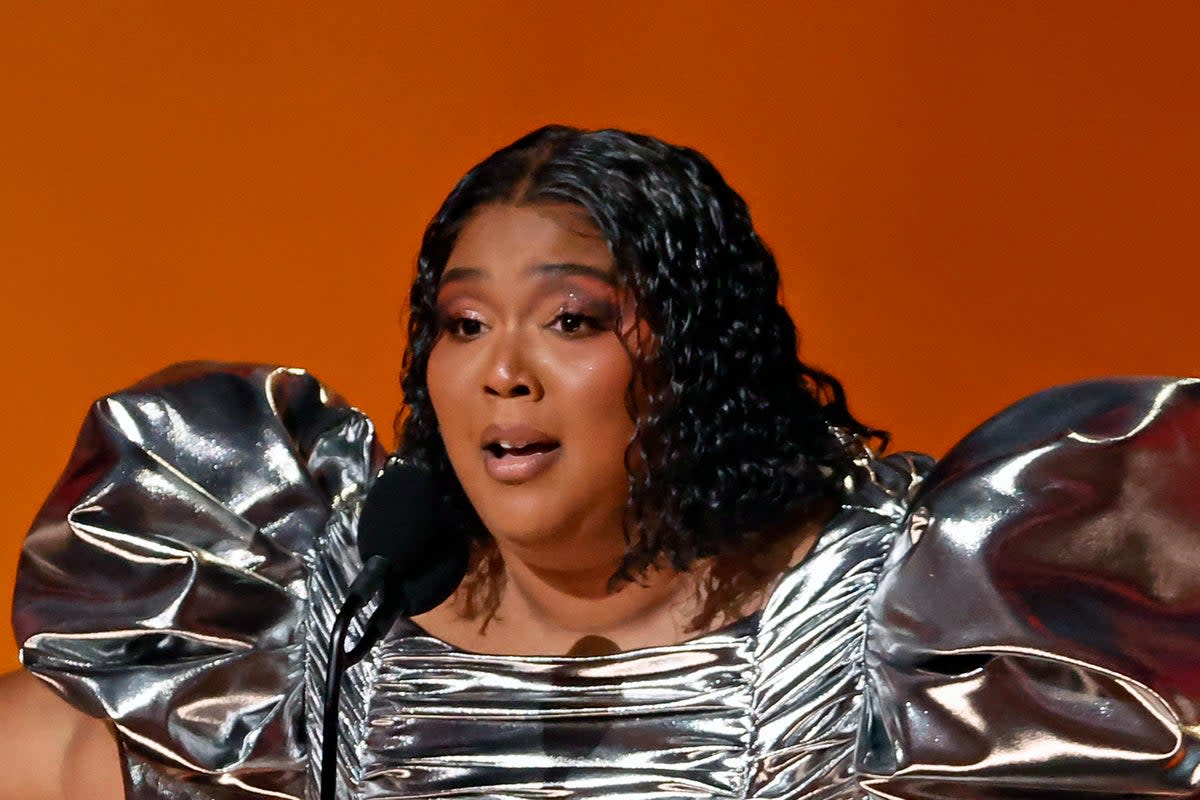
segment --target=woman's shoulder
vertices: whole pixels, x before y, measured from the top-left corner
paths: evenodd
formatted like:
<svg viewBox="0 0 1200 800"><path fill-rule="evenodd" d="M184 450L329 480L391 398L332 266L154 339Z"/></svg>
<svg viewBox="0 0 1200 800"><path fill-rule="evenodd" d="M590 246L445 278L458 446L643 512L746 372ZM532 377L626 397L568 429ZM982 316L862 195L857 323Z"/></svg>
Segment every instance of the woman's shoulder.
<svg viewBox="0 0 1200 800"><path fill-rule="evenodd" d="M853 598L865 603L885 562L896 546L912 500L936 462L929 455L913 452L900 452L878 457L864 442L856 441L852 443L853 458L843 479L840 493L818 518L808 522L783 539L790 558L785 568L774 582L763 609L768 628L787 616L806 615L817 593L842 591L841 584L854 585Z"/></svg>

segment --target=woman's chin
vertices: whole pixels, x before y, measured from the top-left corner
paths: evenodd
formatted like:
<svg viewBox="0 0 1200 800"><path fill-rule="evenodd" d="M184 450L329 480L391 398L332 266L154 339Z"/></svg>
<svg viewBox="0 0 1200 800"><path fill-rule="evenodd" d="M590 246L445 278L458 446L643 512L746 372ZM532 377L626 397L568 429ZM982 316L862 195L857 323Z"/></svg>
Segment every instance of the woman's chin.
<svg viewBox="0 0 1200 800"><path fill-rule="evenodd" d="M492 514L485 521L485 525L503 551L514 547L525 549L552 548L564 538L561 526L556 527L543 516L533 517L522 515Z"/></svg>
<svg viewBox="0 0 1200 800"><path fill-rule="evenodd" d="M606 528L602 534L599 530L590 532L591 526L580 526L579 521L568 516L550 513L544 508L531 512L511 508L505 509L492 508L490 514L482 520L502 552L543 569L559 570L571 565L586 567L602 562L614 567L624 553L624 540L619 527Z"/></svg>

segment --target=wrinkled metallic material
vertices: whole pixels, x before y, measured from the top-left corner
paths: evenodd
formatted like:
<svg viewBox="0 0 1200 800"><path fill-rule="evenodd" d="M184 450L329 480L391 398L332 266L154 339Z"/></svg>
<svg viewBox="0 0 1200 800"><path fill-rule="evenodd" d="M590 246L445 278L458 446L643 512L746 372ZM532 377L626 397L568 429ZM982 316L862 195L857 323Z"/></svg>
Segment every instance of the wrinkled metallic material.
<svg viewBox="0 0 1200 800"><path fill-rule="evenodd" d="M930 474L913 507L868 613L865 717L856 766L863 786L881 797L913 798L1124 797L1191 797L1200 791L1200 418L1200 380L1115 379L1072 385L1040 393L1000 413L957 445Z"/></svg>
<svg viewBox="0 0 1200 800"><path fill-rule="evenodd" d="M842 507L804 561L785 575L759 613L685 643L587 658L496 656L462 652L403 620L348 677L341 707L339 749L343 795L367 798L866 798L1187 797L1199 791L1200 630L1200 382L1144 379L1080 384L1036 395L984 424L934 468L925 456L864 457L848 481ZM301 371L245 365L191 364L174 368L94 405L69 466L29 533L18 578L14 620L25 664L86 712L114 720L132 798L316 797L325 644L332 618L359 563L353 537L358 507L383 455L369 422Z"/></svg>

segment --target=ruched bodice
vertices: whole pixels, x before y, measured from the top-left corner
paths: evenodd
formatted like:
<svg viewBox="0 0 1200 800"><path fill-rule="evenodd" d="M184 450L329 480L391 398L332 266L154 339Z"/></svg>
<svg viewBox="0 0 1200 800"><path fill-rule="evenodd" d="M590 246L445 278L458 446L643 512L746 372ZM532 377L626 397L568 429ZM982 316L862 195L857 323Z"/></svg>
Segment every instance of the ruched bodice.
<svg viewBox="0 0 1200 800"><path fill-rule="evenodd" d="M362 796L375 798L456 797L786 798L839 796L852 791L854 746L860 715L865 612L915 478L927 463L898 456L861 471L861 482L803 562L784 576L761 611L722 630L680 644L584 658L494 656L463 652L402 621L382 644L361 677L367 707L359 752Z"/></svg>

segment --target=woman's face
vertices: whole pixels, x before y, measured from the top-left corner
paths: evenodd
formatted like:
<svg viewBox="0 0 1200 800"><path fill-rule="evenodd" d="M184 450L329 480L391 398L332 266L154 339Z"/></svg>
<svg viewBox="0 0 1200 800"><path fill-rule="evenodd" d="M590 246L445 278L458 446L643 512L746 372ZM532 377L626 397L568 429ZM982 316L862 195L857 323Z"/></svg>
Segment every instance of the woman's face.
<svg viewBox="0 0 1200 800"><path fill-rule="evenodd" d="M428 390L450 461L475 510L502 547L524 549L526 557L547 556L546 568L565 567L553 557L570 552L573 558L609 560L625 550L620 528L627 495L624 453L635 429L624 403L632 372L632 361L616 330L620 318L628 327L634 317L632 301L617 290L614 263L606 241L581 208L568 204L491 205L480 207L463 226L440 281L437 302L440 332L428 360Z"/></svg>

